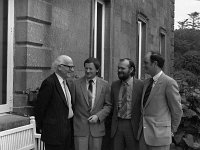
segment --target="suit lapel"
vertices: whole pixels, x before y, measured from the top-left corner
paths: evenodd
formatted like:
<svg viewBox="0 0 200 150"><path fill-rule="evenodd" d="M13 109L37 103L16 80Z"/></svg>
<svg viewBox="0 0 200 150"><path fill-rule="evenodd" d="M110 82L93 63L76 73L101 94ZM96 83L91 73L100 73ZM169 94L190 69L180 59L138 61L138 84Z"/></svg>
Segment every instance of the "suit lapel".
<svg viewBox="0 0 200 150"><path fill-rule="evenodd" d="M53 77L55 82L56 88L59 94L66 105L68 106L66 100L65 95L63 91L59 81L55 73Z"/></svg>
<svg viewBox="0 0 200 150"><path fill-rule="evenodd" d="M152 89L147 101L144 107L145 108L149 103L152 99L152 98L159 89L161 84L162 84L163 78L164 73L162 73L160 77L159 76L158 80L155 85ZM147 84L147 86L148 86L148 85Z"/></svg>
<svg viewBox="0 0 200 150"><path fill-rule="evenodd" d="M143 105L143 101L145 93L146 90L149 84L150 80L148 79L149 80L145 82L142 95L141 106L142 111L144 109Z"/></svg>
<svg viewBox="0 0 200 150"><path fill-rule="evenodd" d="M115 110L118 110L119 94L120 90L120 88L122 83L119 79L116 84L113 88L113 94L117 96L115 97L114 98L115 103L114 101L115 105L114 107L118 108ZM116 111L116 112L117 112L118 111Z"/></svg>
<svg viewBox="0 0 200 150"><path fill-rule="evenodd" d="M95 95L93 110L99 101L100 95L101 95L102 85L99 79L99 78L96 77L96 97Z"/></svg>
<svg viewBox="0 0 200 150"><path fill-rule="evenodd" d="M81 83L81 89L87 104L89 105L88 98L88 92L86 86L86 79L84 78L82 78Z"/></svg>
<svg viewBox="0 0 200 150"><path fill-rule="evenodd" d="M136 91L137 91L137 88L139 88L137 87L135 78L133 78L133 87L132 87L132 100L135 99L134 101L132 101L132 106L134 106L136 99L137 95L136 95L137 92ZM133 108L133 107L132 107Z"/></svg>
<svg viewBox="0 0 200 150"><path fill-rule="evenodd" d="M116 89L116 93L118 93L117 96L116 100L116 104L118 104L119 98L119 94L122 82L119 80L118 88L117 86Z"/></svg>

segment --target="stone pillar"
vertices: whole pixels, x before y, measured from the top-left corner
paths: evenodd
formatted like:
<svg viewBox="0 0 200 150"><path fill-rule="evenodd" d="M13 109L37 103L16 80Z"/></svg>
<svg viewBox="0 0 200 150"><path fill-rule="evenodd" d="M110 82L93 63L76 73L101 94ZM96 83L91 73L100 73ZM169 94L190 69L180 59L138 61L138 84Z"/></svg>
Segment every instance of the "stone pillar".
<svg viewBox="0 0 200 150"><path fill-rule="evenodd" d="M51 2L39 0L15 0L15 37L14 60L14 97L13 104L14 102L13 108L14 107L13 111L21 115L31 115L32 106L30 106L30 101L31 99L28 93L31 91L33 91L40 86L42 80L46 77L50 70L51 66L51 55L52 51L48 43L49 43L49 30L51 26L52 12L52 6Z"/></svg>

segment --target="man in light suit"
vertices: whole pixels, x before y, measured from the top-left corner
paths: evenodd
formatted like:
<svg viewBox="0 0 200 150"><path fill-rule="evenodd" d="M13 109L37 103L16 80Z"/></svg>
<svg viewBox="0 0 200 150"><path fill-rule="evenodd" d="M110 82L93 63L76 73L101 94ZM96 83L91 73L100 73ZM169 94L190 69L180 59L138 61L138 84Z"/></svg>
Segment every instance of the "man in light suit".
<svg viewBox="0 0 200 150"><path fill-rule="evenodd" d="M100 68L100 64L98 60L95 58L88 58L84 63L85 72L85 76L75 81L74 96L75 96L74 100L74 138L75 150L101 150L102 140L102 138L105 134L105 128L104 121L105 119L109 114L111 110L110 89L110 87L108 83L104 80L98 77L97 76L98 73Z"/></svg>
<svg viewBox="0 0 200 150"><path fill-rule="evenodd" d="M71 141L73 132L72 129L72 122L73 112L71 103L72 103L71 95L71 91L73 88L73 82L67 79L73 75L74 71L74 67L72 59L68 56L64 55L61 55L54 61L52 66L55 72L43 81L39 91L35 108L35 115L36 119L37 127L41 133L41 138L43 142L44 140L46 150L69 150L73 142Z"/></svg>
<svg viewBox="0 0 200 150"><path fill-rule="evenodd" d="M145 81L141 105L142 114L140 122L140 127L138 132L138 136L140 148L140 150L170 150L170 145L172 141L172 137L173 133L177 131L182 115L181 98L178 90L178 86L176 81L170 77L165 74L162 70L164 63L164 59L159 53L151 51L146 54L144 61L144 65L146 73L153 77L146 80Z"/></svg>
<svg viewBox="0 0 200 150"><path fill-rule="evenodd" d="M143 87L143 81L139 80L134 77L135 73L135 66L133 61L127 58L120 60L118 66L118 76L120 80L118 80L112 83L111 90L111 97L113 104L113 113L111 131L111 136L113 139L113 149L116 150L138 150L139 143L137 140L137 135L139 126L139 122L141 114L140 106ZM123 90L125 86L127 86L124 94L123 95ZM125 103L122 102L125 101Z"/></svg>

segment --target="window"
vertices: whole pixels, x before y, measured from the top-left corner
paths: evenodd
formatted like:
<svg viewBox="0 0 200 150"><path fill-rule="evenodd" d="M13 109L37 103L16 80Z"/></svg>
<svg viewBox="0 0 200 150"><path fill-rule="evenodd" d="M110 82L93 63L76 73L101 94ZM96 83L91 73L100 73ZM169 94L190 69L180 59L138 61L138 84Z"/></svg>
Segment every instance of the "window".
<svg viewBox="0 0 200 150"><path fill-rule="evenodd" d="M160 30L159 35L160 33L159 38L160 38L159 41L159 51L160 53L163 57L164 59L166 55L165 52L166 54L166 30L164 28L160 28ZM165 65L163 69L164 71L165 69Z"/></svg>
<svg viewBox="0 0 200 150"><path fill-rule="evenodd" d="M5 112L11 111L13 99L13 39L14 33L13 35L14 29L13 31L14 23L14 0L1 0L0 3L0 113Z"/></svg>
<svg viewBox="0 0 200 150"><path fill-rule="evenodd" d="M100 76L103 77L104 77L104 41L105 25L105 3L101 0L95 0L95 8L94 25L94 50L93 54L96 59L97 57L101 64Z"/></svg>
<svg viewBox="0 0 200 150"><path fill-rule="evenodd" d="M142 14L138 14L138 19L137 23L138 27L138 39L137 54L137 71L138 69L137 77L140 79L144 79L145 75L144 76L143 62L143 58L145 54L146 48L146 41L147 27L146 23L147 25L147 20L146 16L145 16Z"/></svg>

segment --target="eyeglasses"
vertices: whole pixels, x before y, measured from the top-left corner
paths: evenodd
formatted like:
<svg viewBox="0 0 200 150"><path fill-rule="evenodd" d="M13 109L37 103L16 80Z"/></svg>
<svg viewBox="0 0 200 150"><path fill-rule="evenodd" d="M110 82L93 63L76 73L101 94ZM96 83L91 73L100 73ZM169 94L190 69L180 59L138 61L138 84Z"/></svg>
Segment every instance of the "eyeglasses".
<svg viewBox="0 0 200 150"><path fill-rule="evenodd" d="M76 66L71 66L63 64L59 64L61 65L69 68L70 69L74 69L75 67Z"/></svg>

